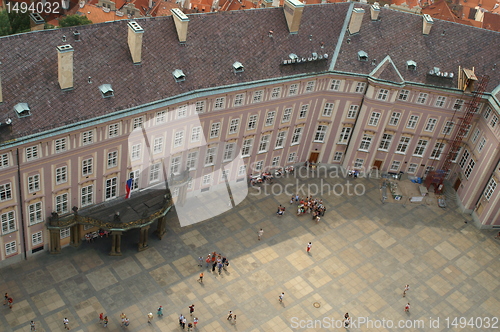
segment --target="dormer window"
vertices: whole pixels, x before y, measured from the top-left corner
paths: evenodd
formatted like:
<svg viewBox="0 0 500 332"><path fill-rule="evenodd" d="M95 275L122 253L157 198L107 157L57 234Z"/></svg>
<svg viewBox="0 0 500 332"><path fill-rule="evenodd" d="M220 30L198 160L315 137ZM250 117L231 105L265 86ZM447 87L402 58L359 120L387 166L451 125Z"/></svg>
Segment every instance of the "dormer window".
<svg viewBox="0 0 500 332"><path fill-rule="evenodd" d="M363 51L359 51L358 54L358 60L361 61L368 61L368 55L367 53Z"/></svg>
<svg viewBox="0 0 500 332"><path fill-rule="evenodd" d="M410 70L415 71L416 70L417 64L416 62L412 60L408 60L407 62L407 66L408 70Z"/></svg>
<svg viewBox="0 0 500 332"><path fill-rule="evenodd" d="M27 103L19 103L14 106L14 109L19 118L27 117L31 115L30 110L30 109Z"/></svg>
<svg viewBox="0 0 500 332"><path fill-rule="evenodd" d="M180 82L185 81L185 75L182 70L178 69L177 69L172 73L174 77L176 82Z"/></svg>
<svg viewBox="0 0 500 332"><path fill-rule="evenodd" d="M244 67L241 63L237 61L238 62L233 63L233 69L235 73L240 73L244 71Z"/></svg>
<svg viewBox="0 0 500 332"><path fill-rule="evenodd" d="M111 84L104 84L100 86L99 85L99 89L101 93L103 98L108 98L114 96L114 92L112 88Z"/></svg>

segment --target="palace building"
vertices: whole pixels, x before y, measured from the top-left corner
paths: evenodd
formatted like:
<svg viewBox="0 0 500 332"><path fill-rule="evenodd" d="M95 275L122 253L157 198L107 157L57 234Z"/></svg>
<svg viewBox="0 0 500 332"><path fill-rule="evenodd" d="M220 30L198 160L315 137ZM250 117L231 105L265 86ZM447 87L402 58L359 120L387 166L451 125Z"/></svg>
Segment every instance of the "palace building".
<svg viewBox="0 0 500 332"><path fill-rule="evenodd" d="M297 0L286 0L283 7L186 15L178 9L172 9L172 16L119 21L72 28L39 31L0 38L0 214L1 218L0 265L8 265L45 250L56 254L66 245L79 245L86 233L103 229L112 232L111 254L120 255L121 233L140 228L139 251L147 248L148 230L153 226L161 239L170 208L176 203L176 213L184 213L181 225L191 224L225 211L221 210L190 211L191 202L205 192L229 208L245 198L248 174L309 161L359 170L376 168L382 171L425 177L437 188L445 180L453 186L463 212L471 214L479 228L500 228L500 124L500 33L367 4L351 3L305 5ZM131 197L126 199L127 183L133 189Z"/></svg>

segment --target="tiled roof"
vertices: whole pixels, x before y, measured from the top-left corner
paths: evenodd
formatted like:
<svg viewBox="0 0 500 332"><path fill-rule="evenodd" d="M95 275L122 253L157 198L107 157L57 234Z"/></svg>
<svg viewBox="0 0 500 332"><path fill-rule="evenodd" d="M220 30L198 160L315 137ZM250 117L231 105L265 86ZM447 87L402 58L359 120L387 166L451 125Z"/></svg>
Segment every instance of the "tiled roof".
<svg viewBox="0 0 500 332"><path fill-rule="evenodd" d="M400 84L404 82L404 80L392 61L390 56L386 56L375 68L370 74L370 76L376 79L383 80L391 82ZM377 65L376 64L372 63L372 65Z"/></svg>

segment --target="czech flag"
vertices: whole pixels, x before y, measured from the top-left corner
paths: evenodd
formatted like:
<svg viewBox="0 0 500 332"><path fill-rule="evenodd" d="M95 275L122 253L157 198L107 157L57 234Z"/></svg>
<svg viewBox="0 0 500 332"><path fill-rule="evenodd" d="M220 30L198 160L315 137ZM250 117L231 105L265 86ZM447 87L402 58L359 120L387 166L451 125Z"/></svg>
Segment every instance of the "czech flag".
<svg viewBox="0 0 500 332"><path fill-rule="evenodd" d="M133 183L133 179L131 178L127 180L126 185L126 194L125 199L128 199L130 197Z"/></svg>

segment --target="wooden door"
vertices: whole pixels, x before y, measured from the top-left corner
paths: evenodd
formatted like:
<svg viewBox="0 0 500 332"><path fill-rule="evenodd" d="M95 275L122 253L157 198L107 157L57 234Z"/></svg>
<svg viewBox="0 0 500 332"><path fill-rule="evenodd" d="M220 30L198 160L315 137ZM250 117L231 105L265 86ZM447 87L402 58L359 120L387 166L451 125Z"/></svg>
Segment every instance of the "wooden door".
<svg viewBox="0 0 500 332"><path fill-rule="evenodd" d="M379 170L380 170L383 162L382 160L375 160L374 165L373 163L373 168Z"/></svg>
<svg viewBox="0 0 500 332"><path fill-rule="evenodd" d="M460 178L457 178L457 179L453 187L455 191L459 191L458 190L461 184L461 182Z"/></svg>
<svg viewBox="0 0 500 332"><path fill-rule="evenodd" d="M310 163L317 163L319 156L319 152L311 152L309 160Z"/></svg>

